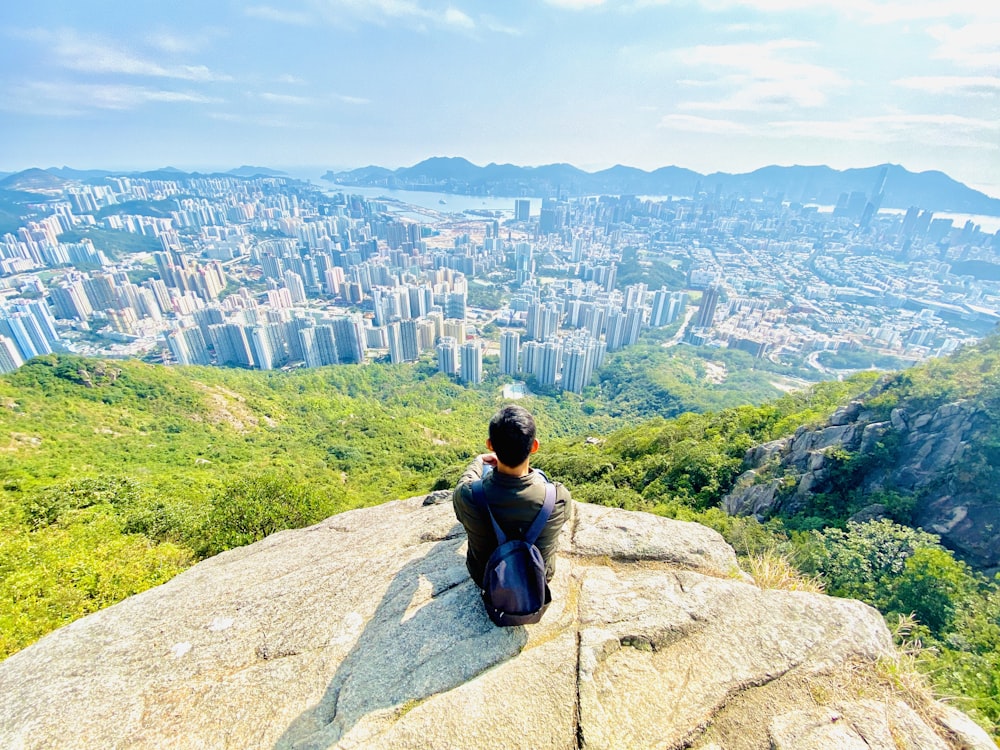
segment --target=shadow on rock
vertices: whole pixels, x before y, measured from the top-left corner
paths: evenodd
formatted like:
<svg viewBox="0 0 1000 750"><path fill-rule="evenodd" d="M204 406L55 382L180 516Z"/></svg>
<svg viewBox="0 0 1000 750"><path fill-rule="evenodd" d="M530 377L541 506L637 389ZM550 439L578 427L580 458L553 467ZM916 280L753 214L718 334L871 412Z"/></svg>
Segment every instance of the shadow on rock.
<svg viewBox="0 0 1000 750"><path fill-rule="evenodd" d="M469 579L463 554L459 550L466 537L460 524L454 525L443 538L428 540L429 551L405 564L392 581L356 643L338 667L320 702L294 720L275 744L275 750L330 748L345 740L352 746L373 742L402 715L428 697L457 687L497 664L519 654L528 638L524 627L495 628L484 612L477 588Z"/></svg>

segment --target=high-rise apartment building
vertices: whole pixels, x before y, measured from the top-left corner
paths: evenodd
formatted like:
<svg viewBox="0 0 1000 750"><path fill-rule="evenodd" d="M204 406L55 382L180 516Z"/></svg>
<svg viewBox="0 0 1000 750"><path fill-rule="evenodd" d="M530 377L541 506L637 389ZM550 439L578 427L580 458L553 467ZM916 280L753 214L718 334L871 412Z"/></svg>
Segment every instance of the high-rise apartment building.
<svg viewBox="0 0 1000 750"><path fill-rule="evenodd" d="M17 370L24 362L24 361L14 341L6 336L0 336L0 373L8 373Z"/></svg>
<svg viewBox="0 0 1000 750"><path fill-rule="evenodd" d="M274 369L275 355L269 335L266 326L257 325L249 329L248 341L250 345L253 360L257 368L263 370L269 370Z"/></svg>
<svg viewBox="0 0 1000 750"><path fill-rule="evenodd" d="M87 321L93 313L93 308L84 290L82 281L74 281L50 288L50 295L56 317L61 319Z"/></svg>
<svg viewBox="0 0 1000 750"><path fill-rule="evenodd" d="M643 325L643 308L639 307L633 307L626 310L625 318L625 327L623 341L623 347L634 346L638 341Z"/></svg>
<svg viewBox="0 0 1000 750"><path fill-rule="evenodd" d="M594 371L598 367L603 351L601 342L588 338L577 338L564 343L562 369L562 389L580 394L592 380Z"/></svg>
<svg viewBox="0 0 1000 750"><path fill-rule="evenodd" d="M614 352L623 348L625 344L626 328L627 319L625 313L617 309L611 311L608 315L605 340L608 351Z"/></svg>
<svg viewBox="0 0 1000 750"><path fill-rule="evenodd" d="M483 375L481 343L477 340L467 342L461 346L461 378L465 383L477 384L481 382Z"/></svg>
<svg viewBox="0 0 1000 750"><path fill-rule="evenodd" d="M560 343L555 341L549 341L542 344L540 354L540 360L538 370L535 374L540 384L544 386L554 386L561 370L562 360L562 347Z"/></svg>
<svg viewBox="0 0 1000 750"><path fill-rule="evenodd" d="M710 328L713 324L720 296L720 286L713 284L708 287L703 294L699 308L695 318L694 326L698 328Z"/></svg>
<svg viewBox="0 0 1000 750"><path fill-rule="evenodd" d="M199 326L186 326L167 333L165 337L168 347L178 364L187 365L208 365L211 361L209 352Z"/></svg>
<svg viewBox="0 0 1000 750"><path fill-rule="evenodd" d="M360 315L356 314L348 316L342 316L333 320L332 325L336 344L337 360L340 364L359 364L364 362L366 349L365 338L362 331L363 323Z"/></svg>
<svg viewBox="0 0 1000 750"><path fill-rule="evenodd" d="M223 323L210 326L217 363L223 366L235 366L251 368L255 365L247 335L243 326L235 323Z"/></svg>
<svg viewBox="0 0 1000 750"><path fill-rule="evenodd" d="M458 344L455 338L447 336L441 338L436 348L438 360L438 371L452 377L458 372L459 354Z"/></svg>
<svg viewBox="0 0 1000 750"><path fill-rule="evenodd" d="M519 373L520 334L515 331L503 331L500 337L500 373L515 376Z"/></svg>

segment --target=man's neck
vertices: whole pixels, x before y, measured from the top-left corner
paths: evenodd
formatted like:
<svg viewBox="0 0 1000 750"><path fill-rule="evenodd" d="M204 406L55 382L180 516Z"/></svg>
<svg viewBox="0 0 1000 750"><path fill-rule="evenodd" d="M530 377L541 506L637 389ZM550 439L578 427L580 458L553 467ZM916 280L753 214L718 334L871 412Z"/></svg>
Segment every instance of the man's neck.
<svg viewBox="0 0 1000 750"><path fill-rule="evenodd" d="M512 467L504 464L498 461L496 468L496 471L503 474L515 477L520 477L525 476L531 471L529 466L530 460L525 460L523 463Z"/></svg>

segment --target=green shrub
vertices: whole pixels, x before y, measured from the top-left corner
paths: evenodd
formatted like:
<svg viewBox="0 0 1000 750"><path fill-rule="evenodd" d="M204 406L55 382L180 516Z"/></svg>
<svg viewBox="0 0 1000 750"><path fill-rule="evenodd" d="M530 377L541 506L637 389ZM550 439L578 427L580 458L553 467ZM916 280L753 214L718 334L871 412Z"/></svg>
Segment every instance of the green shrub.
<svg viewBox="0 0 1000 750"><path fill-rule="evenodd" d="M272 472L265 472L260 474L243 476L231 482L212 498L205 535L206 553L213 554L235 547L250 544L280 530L303 527L318 522L333 512L332 504L319 498L313 488L299 483L289 476Z"/></svg>

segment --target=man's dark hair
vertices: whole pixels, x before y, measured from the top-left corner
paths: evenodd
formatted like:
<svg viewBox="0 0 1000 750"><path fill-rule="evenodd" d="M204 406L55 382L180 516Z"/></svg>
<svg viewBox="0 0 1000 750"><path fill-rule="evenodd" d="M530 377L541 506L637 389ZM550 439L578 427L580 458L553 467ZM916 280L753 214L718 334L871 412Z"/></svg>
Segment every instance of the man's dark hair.
<svg viewBox="0 0 1000 750"><path fill-rule="evenodd" d="M500 462L507 466L518 466L528 458L535 439L536 427L533 416L525 408L515 405L504 405L491 419L489 425L489 438L494 452Z"/></svg>

